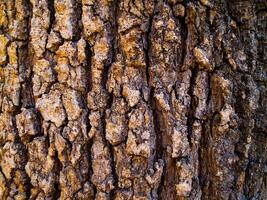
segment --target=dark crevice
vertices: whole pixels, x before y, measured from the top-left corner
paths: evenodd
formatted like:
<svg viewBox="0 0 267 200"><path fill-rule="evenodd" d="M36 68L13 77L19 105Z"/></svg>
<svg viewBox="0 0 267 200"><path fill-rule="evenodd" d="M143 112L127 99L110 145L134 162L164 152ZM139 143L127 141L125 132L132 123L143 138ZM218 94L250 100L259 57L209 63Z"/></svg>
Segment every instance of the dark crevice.
<svg viewBox="0 0 267 200"><path fill-rule="evenodd" d="M50 33L53 28L54 23L55 19L55 7L54 0L49 0L47 1L48 7L49 12L50 10L50 18L48 30L47 29L48 34Z"/></svg>
<svg viewBox="0 0 267 200"><path fill-rule="evenodd" d="M30 177L28 176L26 172L25 171L26 177L27 182L26 180L27 184L25 186L26 199L30 199L31 194L31 190L33 187L33 185L31 183Z"/></svg>
<svg viewBox="0 0 267 200"><path fill-rule="evenodd" d="M187 136L190 147L192 147L192 130L193 124L195 119L194 118L196 103L195 97L193 93L194 93L195 82L196 80L197 74L197 70L198 69L194 68L190 71L192 72L190 80L190 86L188 92L189 97L190 95L191 101L190 99L190 104L187 116L187 129L188 133Z"/></svg>
<svg viewBox="0 0 267 200"><path fill-rule="evenodd" d="M88 172L89 172L88 175L88 181L91 183L91 180L93 172L92 163L92 159L91 154L92 156L92 149L93 141L91 138L86 144L86 149L88 150L86 150L88 154L88 161L87 159L89 167ZM94 200L95 198L95 197L97 190L94 184L91 184L92 187L93 187L94 195ZM89 131L91 128L90 124L88 124L89 128L87 132L89 132Z"/></svg>
<svg viewBox="0 0 267 200"><path fill-rule="evenodd" d="M111 21L107 23L110 27L111 31L109 36L111 40L110 50L109 55L110 53L109 57L104 66L104 68L102 76L102 84L103 88L106 88L106 85L108 78L110 68L115 61L115 60L117 53L117 36L116 38L118 31L118 15L119 9L118 11L119 5L119 0L116 0L113 4L110 9L110 12L114 14L113 15Z"/></svg>
<svg viewBox="0 0 267 200"><path fill-rule="evenodd" d="M184 62L186 55L186 46L188 34L188 30L187 25L185 20L186 18L186 11L184 17L175 17L176 23L179 24L180 30L181 30L180 33L181 39L180 44L180 48L177 53L178 55L178 60L177 64L178 66L178 70L184 71L183 70L183 65L185 61ZM186 4L184 1L182 4L186 10ZM172 11L173 14L174 12L173 7L171 7Z"/></svg>
<svg viewBox="0 0 267 200"><path fill-rule="evenodd" d="M151 39L151 32L153 21L155 9L155 5L154 5L154 9L152 14L153 15L149 17L148 27L147 31L145 35L145 40L144 49L145 47L144 51L145 57L146 70L146 74L147 84L150 85L150 72L149 74L150 64L149 55ZM155 2L153 3L155 4Z"/></svg>
<svg viewBox="0 0 267 200"><path fill-rule="evenodd" d="M207 76L208 88L208 92L207 96L206 103L207 106L211 104L212 91L211 88L211 78L213 75L213 73L208 73Z"/></svg>
<svg viewBox="0 0 267 200"><path fill-rule="evenodd" d="M75 2L74 11L75 23L76 25L75 32L73 40L76 41L80 40L82 35L82 31L83 29L81 20L82 18L82 0L76 0Z"/></svg>
<svg viewBox="0 0 267 200"><path fill-rule="evenodd" d="M34 107L34 101L32 87L32 81L30 75L30 74L32 70L32 59L31 55L29 51L29 48L27 44L21 46L17 52L18 54L18 67L19 65L18 71L19 75L21 78L21 86L20 99L20 103L19 107L22 108L22 107L27 108Z"/></svg>
<svg viewBox="0 0 267 200"><path fill-rule="evenodd" d="M105 61L104 68L102 72L102 77L101 82L102 88L106 90L108 78L110 72L109 71L112 65L115 61L116 54L117 54L116 50L117 44L117 40L116 36L118 32L118 28L117 19L118 13L119 1L116 1L111 8L110 12L114 13L113 17L113 21L109 22L106 22L110 25L111 31L110 36L111 42L108 59ZM116 191L118 187L118 177L116 173L115 161L114 156L114 147L107 141L106 136L106 112L104 111L101 119L103 127L103 140L104 142L107 146L109 150L110 156L110 163L112 171L112 176L114 180L114 187L110 192L110 199L112 200L116 198ZM108 100L107 102L106 109L110 109L112 105L113 101L113 94L111 94L107 92L108 96Z"/></svg>
<svg viewBox="0 0 267 200"><path fill-rule="evenodd" d="M176 181L175 164L175 159L173 159L169 153L165 150L163 153L164 162L165 162L164 168L164 172L162 175L160 187L159 186L158 192L159 200L163 200L168 199L173 200L176 198L175 185Z"/></svg>
<svg viewBox="0 0 267 200"><path fill-rule="evenodd" d="M114 155L114 149L111 144L108 144L109 149L110 153L111 163L112 163L111 165L112 171L112 175L114 179L114 188L115 189L111 190L110 194L110 198L111 200L115 200L116 198L116 189L118 189L119 188L118 183L118 177L116 171Z"/></svg>
<svg viewBox="0 0 267 200"><path fill-rule="evenodd" d="M206 132L209 132L209 128L206 126L209 126L209 120L206 120L201 123L201 131L200 148L198 149L199 161L199 182L202 193L202 197L206 197L204 196L208 194L205 193L205 188L207 187L209 180L208 167L207 163L209 163L208 153L209 143L209 134Z"/></svg>
<svg viewBox="0 0 267 200"><path fill-rule="evenodd" d="M168 147L172 146L171 135L167 133L166 129L168 128L163 124L162 124L164 120L163 114L159 109L158 111L156 103L153 99L153 97L154 91L152 90L151 98L152 100L150 101L153 106L153 117L155 129L156 139L156 157L159 158L163 159L164 163L164 170L163 168L164 173L162 175L160 184L158 190L158 194L159 200L163 200L167 199L174 200L175 198L175 185L176 179L175 164L175 160L167 149Z"/></svg>
<svg viewBox="0 0 267 200"><path fill-rule="evenodd" d="M84 68L86 71L87 76L88 74L87 84L86 93L92 89L92 74L91 69L92 57L92 53L91 48L88 42L86 42L85 50L86 60L86 66Z"/></svg>
<svg viewBox="0 0 267 200"><path fill-rule="evenodd" d="M101 119L103 127L103 133L102 138L104 142L104 144L106 144L109 150L110 160L111 167L112 171L112 175L114 180L114 188L115 189L111 190L110 195L110 199L113 200L115 199L115 194L116 190L118 187L118 177L117 177L114 157L114 149L111 144L107 141L105 137L106 133L106 115L104 111L102 118Z"/></svg>
<svg viewBox="0 0 267 200"><path fill-rule="evenodd" d="M187 47L186 47L188 31L187 28L185 21L185 18L181 18L183 19L180 19L181 29L182 30L181 33L181 47L182 51L181 52L180 65L179 69L183 69L183 65L184 65L187 52Z"/></svg>
<svg viewBox="0 0 267 200"><path fill-rule="evenodd" d="M55 164L54 167L54 172L55 170L57 180L55 184L54 185L54 193L52 195L52 199L55 200L60 198L61 191L60 186L59 179L60 181L60 173L62 170L63 166L58 157L58 153L56 150L54 157Z"/></svg>
<svg viewBox="0 0 267 200"><path fill-rule="evenodd" d="M88 92L92 89L92 73L91 75L92 53L91 48L89 43L86 41L85 51L86 61L84 68L86 72L87 76L85 92L82 92L82 104L84 105L86 112L86 119L88 119L90 112L86 105L87 104L87 100L86 102ZM95 199L95 196L97 191L95 185L91 183L92 174L93 174L92 164L91 153L93 142L94 141L90 138L84 138L85 142L84 147L85 148L84 151L86 151L87 156L88 168L88 176L84 182L89 181L93 189L93 199ZM92 127L91 126L89 120L85 120L86 128L86 133L89 133Z"/></svg>
<svg viewBox="0 0 267 200"><path fill-rule="evenodd" d="M156 157L157 159L161 159L163 155L163 151L164 151L162 143L162 134L160 126L159 111L157 109L156 102L154 100L154 89L153 87L151 88L149 104L151 107L153 118L153 122L154 128L156 139Z"/></svg>
<svg viewBox="0 0 267 200"><path fill-rule="evenodd" d="M27 28L25 31L26 40L21 42L21 44L18 43L18 49L17 47L16 52L18 59L18 71L20 82L20 84L19 105L15 107L15 109L12 114L12 123L14 126L14 131L16 134L15 143L21 144L20 151L22 151L24 155L23 160L23 166L19 166L22 170L25 175L25 178L23 182L25 195L26 199L30 198L32 185L31 184L31 180L25 170L25 167L29 159L27 147L19 136L16 120L15 116L21 112L21 108L30 108L34 107L34 101L32 93L32 85L30 77L31 69L31 57L29 51L30 35L31 25L31 21L33 13L32 3L28 0L23 2L26 9L27 9L28 15L25 20L26 20ZM11 178L10 183L13 183L13 180ZM14 174L11 176L14 177ZM12 171L15 172L15 170ZM10 188L10 186L7 187Z"/></svg>
<svg viewBox="0 0 267 200"><path fill-rule="evenodd" d="M151 34L153 34L152 30L153 20L155 15L157 3L157 1L154 1L154 6L152 15L149 17L148 26L147 32L146 32L144 40L145 40L143 46L144 44L145 63L146 65L146 81L148 86L150 87L149 102L148 102L152 112L154 129L155 137L155 146L156 144L155 151L155 160L164 159L164 162L167 163L164 154L166 151L163 146L163 137L160 124L160 117L159 119L160 114L157 108L156 101L155 103L154 96L155 88L151 85L150 74L150 65L151 65L149 56L150 54L150 48L152 40L151 38ZM164 182L165 184L166 178L165 173L163 173L160 182L157 192L158 198L161 199L163 198L162 194L163 195L165 191ZM164 168L165 170L165 165Z"/></svg>

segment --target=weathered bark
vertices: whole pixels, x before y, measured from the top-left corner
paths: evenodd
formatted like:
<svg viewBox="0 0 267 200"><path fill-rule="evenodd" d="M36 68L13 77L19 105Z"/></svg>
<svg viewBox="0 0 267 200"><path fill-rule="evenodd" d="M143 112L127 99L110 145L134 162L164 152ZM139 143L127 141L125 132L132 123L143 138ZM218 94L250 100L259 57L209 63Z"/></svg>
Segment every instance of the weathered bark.
<svg viewBox="0 0 267 200"><path fill-rule="evenodd" d="M267 13L267 5L265 0L183 0L121 0L0 0L0 186L0 199L95 199L99 200L154 199L170 200L223 199L229 200L267 199L267 77L266 73Z"/></svg>

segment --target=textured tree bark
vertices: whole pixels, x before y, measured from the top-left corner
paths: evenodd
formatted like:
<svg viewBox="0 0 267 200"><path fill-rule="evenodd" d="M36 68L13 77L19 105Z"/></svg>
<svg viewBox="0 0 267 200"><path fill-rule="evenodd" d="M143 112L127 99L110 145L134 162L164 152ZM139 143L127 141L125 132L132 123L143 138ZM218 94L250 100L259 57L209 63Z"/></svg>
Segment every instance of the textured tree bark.
<svg viewBox="0 0 267 200"><path fill-rule="evenodd" d="M265 0L168 0L30 0L0 0L0 199L39 199L48 199L149 200L196 200L200 199L215 200L250 200L267 199L267 77L266 73L267 43L267 4Z"/></svg>

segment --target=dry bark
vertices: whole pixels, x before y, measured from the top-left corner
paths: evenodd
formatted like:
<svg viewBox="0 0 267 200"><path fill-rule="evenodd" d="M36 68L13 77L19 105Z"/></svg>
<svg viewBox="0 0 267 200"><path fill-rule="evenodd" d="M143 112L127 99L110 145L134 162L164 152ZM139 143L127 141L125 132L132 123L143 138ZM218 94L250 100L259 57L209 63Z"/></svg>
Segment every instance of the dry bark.
<svg viewBox="0 0 267 200"><path fill-rule="evenodd" d="M142 200L146 199L181 200L187 199L232 200L267 199L267 102L266 35L267 5L265 0L190 0L120 0L0 0L0 188L0 199L53 199Z"/></svg>

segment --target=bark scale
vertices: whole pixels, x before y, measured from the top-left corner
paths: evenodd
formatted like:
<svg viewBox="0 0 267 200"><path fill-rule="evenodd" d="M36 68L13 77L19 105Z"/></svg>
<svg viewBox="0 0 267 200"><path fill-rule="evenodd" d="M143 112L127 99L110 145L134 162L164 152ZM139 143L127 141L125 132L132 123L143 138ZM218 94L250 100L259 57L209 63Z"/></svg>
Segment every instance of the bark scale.
<svg viewBox="0 0 267 200"><path fill-rule="evenodd" d="M229 200L267 199L267 115L266 37L267 5L264 0L229 1L213 0L186 1L180 0L121 0L0 0L0 188L0 199L92 199L103 200L107 199L126 200L158 199L167 200L224 199Z"/></svg>

